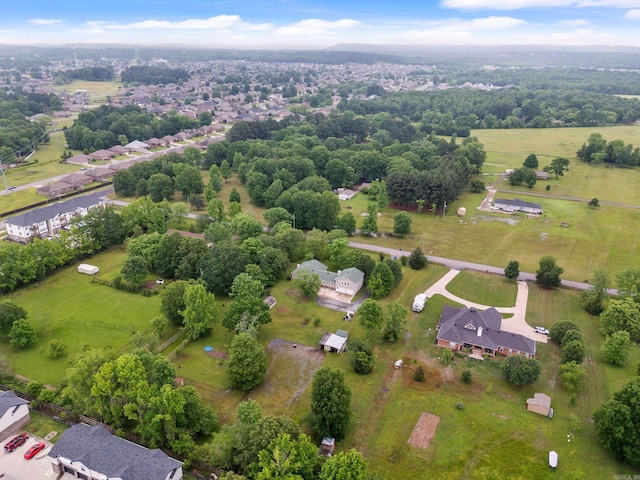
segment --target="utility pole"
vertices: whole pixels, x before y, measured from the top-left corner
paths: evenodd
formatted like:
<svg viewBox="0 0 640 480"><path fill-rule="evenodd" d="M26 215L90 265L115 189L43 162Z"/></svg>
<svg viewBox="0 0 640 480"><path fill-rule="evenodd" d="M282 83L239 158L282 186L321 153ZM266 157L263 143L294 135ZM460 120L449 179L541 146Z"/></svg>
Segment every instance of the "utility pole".
<svg viewBox="0 0 640 480"><path fill-rule="evenodd" d="M444 203L443 210L443 217L442 215L443 220L444 220L447 204L446 200Z"/></svg>

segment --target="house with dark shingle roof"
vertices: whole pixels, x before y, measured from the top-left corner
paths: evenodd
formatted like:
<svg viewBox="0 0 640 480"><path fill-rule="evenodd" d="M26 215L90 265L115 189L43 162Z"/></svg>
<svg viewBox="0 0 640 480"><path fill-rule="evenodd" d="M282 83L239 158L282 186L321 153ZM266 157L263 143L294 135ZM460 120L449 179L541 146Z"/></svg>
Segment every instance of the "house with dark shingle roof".
<svg viewBox="0 0 640 480"><path fill-rule="evenodd" d="M55 203L6 219L6 227L7 235L10 240L25 243L34 238L44 238L51 237L59 231L69 225L74 217L86 215L91 209L105 205L103 198L106 192L98 192L88 195L74 197L66 201Z"/></svg>
<svg viewBox="0 0 640 480"><path fill-rule="evenodd" d="M364 280L364 273L355 267L348 268L342 271L340 270L336 273L328 271L327 266L317 260L314 259L297 265L291 274L291 278L295 279L301 272L306 271L317 274L321 281L321 287L329 288L337 292L353 296L362 288Z"/></svg>
<svg viewBox="0 0 640 480"><path fill-rule="evenodd" d="M11 391L0 391L0 439L4 439L14 433L30 421L29 408L29 402L17 396Z"/></svg>
<svg viewBox="0 0 640 480"><path fill-rule="evenodd" d="M514 355L522 355L531 359L536 353L535 341L522 335L501 330L502 317L498 311L493 307L483 311L467 307L456 308L449 306L444 306L440 318L437 339L437 345L444 348L449 348L454 351L468 350L472 354L486 354L493 356L500 354L505 356Z"/></svg>
<svg viewBox="0 0 640 480"><path fill-rule="evenodd" d="M536 203L528 202L524 201L520 199L503 199L495 198L494 202L494 206L502 210L507 211L521 211L527 213L538 214L542 214L543 212L541 205Z"/></svg>
<svg viewBox="0 0 640 480"><path fill-rule="evenodd" d="M113 435L101 425L91 426L81 423L74 425L63 432L48 454L52 461L52 467L55 474L61 475L68 473L78 478L91 479L148 480L180 480L183 476L182 467L183 463L170 457L158 449L150 450L142 446Z"/></svg>

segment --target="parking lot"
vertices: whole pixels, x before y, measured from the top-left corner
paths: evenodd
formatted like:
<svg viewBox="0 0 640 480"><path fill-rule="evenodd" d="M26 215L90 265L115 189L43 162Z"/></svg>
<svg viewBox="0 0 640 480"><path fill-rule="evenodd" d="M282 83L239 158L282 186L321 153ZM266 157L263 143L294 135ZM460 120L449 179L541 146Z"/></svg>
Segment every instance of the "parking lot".
<svg viewBox="0 0 640 480"><path fill-rule="evenodd" d="M47 447L30 460L26 460L23 456L26 451L38 441L44 440L29 434L29 437L25 443L14 451L10 453L0 452L0 477L4 480L40 480L50 478L56 478L52 470L51 463L48 453L51 448L51 444L47 441ZM1 443L3 447L13 436L1 440Z"/></svg>

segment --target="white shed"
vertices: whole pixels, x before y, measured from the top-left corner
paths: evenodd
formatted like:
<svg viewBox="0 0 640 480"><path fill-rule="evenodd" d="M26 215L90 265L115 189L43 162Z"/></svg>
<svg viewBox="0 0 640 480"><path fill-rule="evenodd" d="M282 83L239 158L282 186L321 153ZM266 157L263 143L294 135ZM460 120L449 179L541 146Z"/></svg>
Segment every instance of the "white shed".
<svg viewBox="0 0 640 480"><path fill-rule="evenodd" d="M87 264L80 264L78 267L78 272L81 273L91 275L97 274L99 271L99 267L93 265Z"/></svg>
<svg viewBox="0 0 640 480"><path fill-rule="evenodd" d="M394 363L394 368L396 369L400 369L403 365L403 361L401 358Z"/></svg>
<svg viewBox="0 0 640 480"><path fill-rule="evenodd" d="M466 214L466 208L464 207L459 207L457 211L457 215L461 216L465 216Z"/></svg>

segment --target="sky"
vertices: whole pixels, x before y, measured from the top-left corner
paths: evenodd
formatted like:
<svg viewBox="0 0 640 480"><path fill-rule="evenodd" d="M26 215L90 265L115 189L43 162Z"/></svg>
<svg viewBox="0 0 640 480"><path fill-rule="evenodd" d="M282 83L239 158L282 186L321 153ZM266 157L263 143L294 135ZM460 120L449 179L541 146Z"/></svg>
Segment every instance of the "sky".
<svg viewBox="0 0 640 480"><path fill-rule="evenodd" d="M285 0L82 0L29 0L17 1L3 0L0 22L0 44L55 45L82 43L156 45L187 45L212 48L282 48L291 49L322 48L341 43L359 43L393 45L530 45L536 44L640 46L640 0Z"/></svg>

